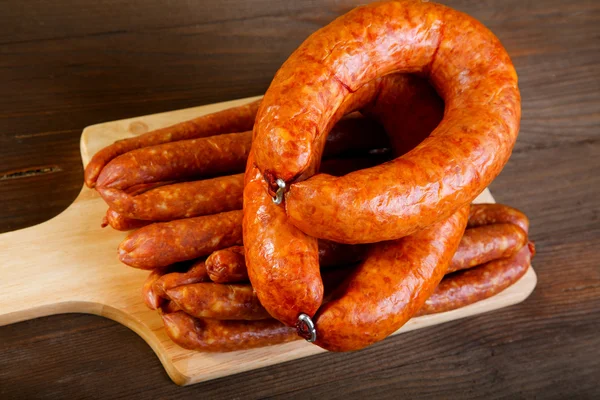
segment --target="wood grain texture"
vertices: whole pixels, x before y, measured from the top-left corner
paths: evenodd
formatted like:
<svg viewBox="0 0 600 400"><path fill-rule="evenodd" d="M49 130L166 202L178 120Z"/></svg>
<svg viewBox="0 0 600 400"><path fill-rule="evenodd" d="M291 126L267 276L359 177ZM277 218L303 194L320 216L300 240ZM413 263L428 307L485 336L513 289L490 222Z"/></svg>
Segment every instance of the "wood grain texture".
<svg viewBox="0 0 600 400"><path fill-rule="evenodd" d="M479 19L498 35L511 55L519 73L523 104L521 132L511 161L491 187L498 201L523 209L532 219L531 234L537 245L538 287L529 299L521 305L485 315L397 336L356 354L326 354L185 388L172 385L154 354L137 335L112 321L88 315L62 315L0 327L0 397L5 398L149 398L304 398L308 397L447 398L598 398L600 361L595 350L600 347L600 222L599 218L600 178L600 3L594 0L483 0L440 0ZM0 4L0 177L7 171L36 169L41 166L59 166L61 171L0 181L0 231L16 230L48 219L66 208L79 193L82 177L78 148L81 128L99 122L210 103L262 93L281 62L310 33L361 1L275 1L169 2L161 0L75 2L71 0L17 2L9 0Z"/></svg>

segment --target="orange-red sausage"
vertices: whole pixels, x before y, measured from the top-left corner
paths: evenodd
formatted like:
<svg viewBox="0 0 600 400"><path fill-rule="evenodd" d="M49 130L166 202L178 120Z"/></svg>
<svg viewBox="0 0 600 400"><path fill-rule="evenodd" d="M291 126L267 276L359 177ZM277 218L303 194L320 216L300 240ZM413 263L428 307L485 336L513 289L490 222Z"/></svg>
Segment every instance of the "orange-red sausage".
<svg viewBox="0 0 600 400"><path fill-rule="evenodd" d="M220 283L226 283L247 282L248 278L247 269L245 261L244 250L243 246L233 246L229 248L215 251L206 260L206 267L208 275L213 282Z"/></svg>
<svg viewBox="0 0 600 400"><path fill-rule="evenodd" d="M213 282L220 283L226 283L247 282L249 278L245 259L244 246L233 246L233 247L216 251L209 256L206 260L206 266L209 277ZM327 241L318 241L319 257L319 264L321 268L340 266L345 266L362 261L368 248L365 246L356 245L358 246L340 244Z"/></svg>
<svg viewBox="0 0 600 400"><path fill-rule="evenodd" d="M179 263L183 265L177 265L174 267L181 270L172 271L159 277L153 284L152 289L155 294L163 299L170 300L168 296L167 291L179 286L210 281L209 280L204 260L196 260L188 266L187 263Z"/></svg>
<svg viewBox="0 0 600 400"><path fill-rule="evenodd" d="M242 172L251 146L252 138L252 132L226 134L204 138L178 141L130 151L115 158L103 168L96 183L97 189L126 189L135 185L170 180L179 180L195 177L208 177Z"/></svg>
<svg viewBox="0 0 600 400"><path fill-rule="evenodd" d="M233 176L227 176L195 182L186 182L165 186L167 182L137 184L127 189L109 188L98 185L98 191L112 209L130 218L157 221L163 221L210 214L242 208L243 174ZM366 118L358 113L354 113L347 116L334 126L332 133L328 136L323 157L339 156L340 154L351 155L366 154L370 151L389 147L389 141L381 125L370 118ZM191 153L195 158L200 151L190 153L183 142L178 145L168 146L170 156L178 159L179 163L172 167L162 154L157 154L156 148L151 147L138 151L135 155L136 162L143 164L138 168L148 168L148 164L152 165L151 180L156 176L181 178L182 173L177 170L178 166L182 166L185 173L189 173L189 169L182 160ZM134 163L120 158L121 168L112 163L110 168L130 177L118 179L148 179L148 175L141 175L136 171L122 166ZM345 166L346 173L361 166L354 161L344 160L343 166L334 163L338 171ZM221 164L224 157L219 157L214 153L230 151L226 148L210 148L211 156ZM366 161L358 157L363 167L375 165L384 160L373 162L373 157L367 157ZM243 147L250 134L241 134L230 137L235 141L240 141ZM201 141L196 145L206 147L206 141ZM164 186L156 190L149 190L153 186Z"/></svg>
<svg viewBox="0 0 600 400"><path fill-rule="evenodd" d="M525 233L528 233L529 225L528 217L522 212L512 207L501 204L492 203L490 204L472 204L471 206L468 224L469 228L485 225L509 223L519 226Z"/></svg>
<svg viewBox="0 0 600 400"><path fill-rule="evenodd" d="M195 318L182 311L161 314L167 335L177 344L185 349L209 352L223 352L248 349L283 343L298 339L294 328L287 327L280 322L272 319L257 321L227 321Z"/></svg>
<svg viewBox="0 0 600 400"><path fill-rule="evenodd" d="M498 259L468 270L457 272L444 277L436 289L419 311L418 315L432 314L457 309L493 296L510 286L521 278L529 268L531 259L534 254L533 246L523 246L520 251L508 258Z"/></svg>
<svg viewBox="0 0 600 400"><path fill-rule="evenodd" d="M147 221L129 218L109 208L106 214L103 218L101 225L103 228L110 225L114 229L120 231L127 231L140 228L148 225L152 223L152 221Z"/></svg>
<svg viewBox="0 0 600 400"><path fill-rule="evenodd" d="M273 203L267 191L267 186L260 172L253 167L252 152L248 162L244 192L244 207L243 232L248 273L252 285L261 303L273 317L289 326L293 326L301 313L312 316L320 306L323 298L323 284L320 277L318 254L317 239L306 235L288 222L284 209Z"/></svg>
<svg viewBox="0 0 600 400"><path fill-rule="evenodd" d="M168 127L149 132L139 136L118 141L96 153L92 158L85 170L85 182L88 187L94 187L97 179L105 165L118 156L139 148L175 141L205 137L227 133L248 131L252 128L260 99L247 104L206 115Z"/></svg>
<svg viewBox="0 0 600 400"><path fill-rule="evenodd" d="M161 306L164 302L164 298L157 294L154 288L154 283L160 278L164 275L168 273L172 268L170 266L163 268L158 268L154 270L149 274L144 283L142 289L142 297L144 302L148 308L154 310Z"/></svg>
<svg viewBox="0 0 600 400"><path fill-rule="evenodd" d="M142 228L130 234L119 246L118 252L120 261L133 267L144 269L151 269L205 256L219 249L242 243L242 211L231 211L213 215L177 220L169 222L158 222Z"/></svg>
<svg viewBox="0 0 600 400"><path fill-rule="evenodd" d="M99 192L112 209L127 217L143 220L158 221L163 221L214 214L227 211L238 210L242 209L242 198L244 174L239 174L192 182L186 182L163 186L136 196L132 196L120 189L107 189L99 187Z"/></svg>
<svg viewBox="0 0 600 400"><path fill-rule="evenodd" d="M269 192L267 182L255 166L253 159L249 159L246 174L246 185L244 191L244 236L246 240L246 259L250 279L261 301L270 314L280 321L289 324L302 313L310 316L318 308L322 291L318 267L315 261L317 257L314 239L291 225L289 217L282 209L272 202L269 194L260 192ZM327 132L343 114L361 107L375 99L383 80L367 85L346 99L325 128ZM321 134L311 151L318 153L311 155L311 167L302 173L306 176L311 176L318 168L317 164L320 160L320 152L327 136ZM388 78L392 85L398 81L418 79L413 77L399 75ZM364 221L355 221L357 225ZM291 286L286 282L295 282Z"/></svg>
<svg viewBox="0 0 600 400"><path fill-rule="evenodd" d="M495 224L466 229L457 250L453 257L448 268L447 273L469 268L497 259L512 256L527 243L527 236L519 226L511 224ZM215 251L207 258L206 263L208 273L212 281L219 283L247 282L248 278L243 246L235 246L230 248ZM350 245L337 243L319 239L318 243L319 255L319 263L321 268L354 264L364 259L369 249L369 245Z"/></svg>
<svg viewBox="0 0 600 400"><path fill-rule="evenodd" d="M466 230L448 268L447 273L469 268L497 259L509 257L513 255L527 244L528 239L527 235L521 228L516 225L510 224L492 224L466 229Z"/></svg>
<svg viewBox="0 0 600 400"><path fill-rule="evenodd" d="M285 205L290 222L311 236L347 243L366 243L399 238L428 226L473 200L498 174L508 159L516 140L520 119L520 98L515 70L508 56L496 37L478 22L464 14L438 4L414 1L398 1L371 4L354 10L313 34L292 55L277 73L259 108L254 130L254 149L257 166L268 182L271 193L276 190L276 179L281 179L289 185ZM346 100L374 80L392 72L420 73L428 77L445 102L444 118L431 135L411 151L391 162L336 178L320 174L301 182L294 182L305 177L307 168L312 161L313 148Z"/></svg>
<svg viewBox="0 0 600 400"><path fill-rule="evenodd" d="M199 318L211 318L225 320L259 320L271 318L258 299L252 287L248 284L229 284L225 285L216 283L194 283L180 286L167 290L167 295L169 299L177 304L183 311L192 316Z"/></svg>
<svg viewBox="0 0 600 400"><path fill-rule="evenodd" d="M347 351L360 349L383 339L397 330L417 312L431 295L442 278L459 243L467 222L468 207L463 207L449 218L417 233L395 241L384 242L373 245L367 257L341 285L333 295L333 299L319 310L314 319L316 330L316 345L331 351ZM298 330L300 335L306 337L306 327L299 323Z"/></svg>

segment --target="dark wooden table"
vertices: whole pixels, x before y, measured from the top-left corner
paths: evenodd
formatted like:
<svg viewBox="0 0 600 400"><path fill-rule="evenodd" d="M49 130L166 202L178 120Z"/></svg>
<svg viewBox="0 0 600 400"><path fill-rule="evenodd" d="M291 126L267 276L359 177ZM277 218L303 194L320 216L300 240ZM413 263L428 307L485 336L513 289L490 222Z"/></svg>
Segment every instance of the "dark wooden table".
<svg viewBox="0 0 600 400"><path fill-rule="evenodd" d="M456 0L445 2L478 18L498 35L516 63L523 100L522 130L510 162L491 187L497 200L522 209L529 215L538 252L534 265L540 281L533 295L522 304L480 316L397 336L354 354L325 354L185 388L177 387L168 378L153 352L136 334L110 320L88 315L64 315L47 317L0 328L0 398L121 398L248 398L271 397L300 398L372 398L429 397L464 398L482 397L599 398L600 383L600 2L593 0L488 0L484 1ZM264 93L276 69L307 35L361 1L196 1L123 0L79 1L11 0L0 3L0 232L9 231L40 223L59 213L74 200L83 182L78 140L85 125L198 105Z"/></svg>

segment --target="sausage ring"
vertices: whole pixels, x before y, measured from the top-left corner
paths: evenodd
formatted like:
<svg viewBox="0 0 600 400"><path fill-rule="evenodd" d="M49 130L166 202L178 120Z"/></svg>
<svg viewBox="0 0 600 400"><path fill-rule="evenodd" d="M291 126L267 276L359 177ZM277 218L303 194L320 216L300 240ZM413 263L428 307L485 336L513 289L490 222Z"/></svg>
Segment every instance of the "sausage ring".
<svg viewBox="0 0 600 400"><path fill-rule="evenodd" d="M517 137L520 119L520 97L515 69L508 55L496 37L480 23L467 15L438 4L416 1L393 1L372 4L354 9L313 34L292 54L277 73L259 108L254 129L255 164L266 179L271 195L275 194L278 178L286 183L285 207L290 223L312 236L344 243L367 243L400 238L448 217L461 206L473 200L499 173L509 157ZM317 175L303 182L323 135L350 98L368 83L393 72L416 73L427 77L445 101L444 119L430 136L413 150L391 162L340 177Z"/></svg>

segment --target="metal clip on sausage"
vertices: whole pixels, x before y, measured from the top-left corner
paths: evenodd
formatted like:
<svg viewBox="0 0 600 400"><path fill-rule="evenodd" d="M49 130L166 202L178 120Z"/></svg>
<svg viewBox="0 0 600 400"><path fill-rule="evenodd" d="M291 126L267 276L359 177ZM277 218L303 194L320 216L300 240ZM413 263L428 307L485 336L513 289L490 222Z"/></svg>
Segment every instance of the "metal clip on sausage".
<svg viewBox="0 0 600 400"><path fill-rule="evenodd" d="M276 181L278 188L275 195L272 199L274 204L278 205L282 203L283 199L283 196L286 189L286 182L279 178Z"/></svg>
<svg viewBox="0 0 600 400"><path fill-rule="evenodd" d="M299 336L300 336L310 343L316 342L317 334L316 329L314 324L311 318L306 314L302 313L298 316L298 320L296 324L297 331Z"/></svg>

